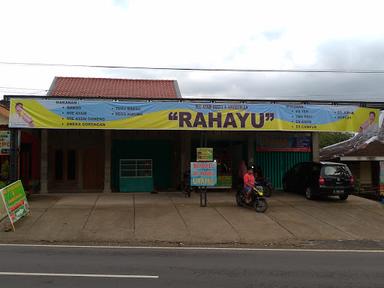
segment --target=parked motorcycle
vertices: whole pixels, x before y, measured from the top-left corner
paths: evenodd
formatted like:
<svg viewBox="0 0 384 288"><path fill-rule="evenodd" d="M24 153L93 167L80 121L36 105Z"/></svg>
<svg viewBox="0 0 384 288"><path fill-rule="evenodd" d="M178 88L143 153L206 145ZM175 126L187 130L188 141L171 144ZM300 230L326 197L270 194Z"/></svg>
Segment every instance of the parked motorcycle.
<svg viewBox="0 0 384 288"><path fill-rule="evenodd" d="M242 207L252 207L254 208L256 212L263 213L267 210L268 206L268 204L265 198L264 197L263 187L261 186L254 186L252 190L251 197L251 201L247 204L245 192L244 193L243 189L239 189L236 194L236 200L237 206Z"/></svg>

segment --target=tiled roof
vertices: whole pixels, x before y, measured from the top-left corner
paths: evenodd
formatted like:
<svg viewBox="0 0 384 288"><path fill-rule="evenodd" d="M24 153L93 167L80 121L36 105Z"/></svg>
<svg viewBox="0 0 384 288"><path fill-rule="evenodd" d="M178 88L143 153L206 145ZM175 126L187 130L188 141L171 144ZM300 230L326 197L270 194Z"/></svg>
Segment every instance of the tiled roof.
<svg viewBox="0 0 384 288"><path fill-rule="evenodd" d="M379 157L384 155L384 145L381 141L377 140L374 141L370 143L364 143L364 145L357 150L351 151L345 154L344 156L352 156L357 157L361 156L370 157Z"/></svg>
<svg viewBox="0 0 384 288"><path fill-rule="evenodd" d="M384 125L382 127L374 130L365 132L361 132L355 135L349 139L320 149L320 160L326 160L335 159L343 156L381 156L384 154L381 154L384 150ZM371 153L373 148L373 150L377 148L377 152L381 155L374 155L376 154L369 155L366 153ZM367 147L371 147L370 149L366 150ZM373 146L372 143L376 143Z"/></svg>
<svg viewBox="0 0 384 288"><path fill-rule="evenodd" d="M180 94L177 81L173 80L153 80L131 79L92 78L70 77L55 77L47 96L65 97L116 98L133 98L156 99L180 98Z"/></svg>

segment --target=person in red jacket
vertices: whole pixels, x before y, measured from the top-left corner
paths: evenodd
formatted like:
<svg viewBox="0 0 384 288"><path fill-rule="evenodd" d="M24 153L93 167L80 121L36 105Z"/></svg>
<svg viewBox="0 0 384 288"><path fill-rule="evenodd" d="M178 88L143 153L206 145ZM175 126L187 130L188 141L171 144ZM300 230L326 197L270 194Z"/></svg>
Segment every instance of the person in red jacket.
<svg viewBox="0 0 384 288"><path fill-rule="evenodd" d="M246 174L244 176L244 190L246 198L246 202L249 203L250 203L252 199L251 198L252 188L254 187L255 183L255 178L254 176L252 167L249 167Z"/></svg>

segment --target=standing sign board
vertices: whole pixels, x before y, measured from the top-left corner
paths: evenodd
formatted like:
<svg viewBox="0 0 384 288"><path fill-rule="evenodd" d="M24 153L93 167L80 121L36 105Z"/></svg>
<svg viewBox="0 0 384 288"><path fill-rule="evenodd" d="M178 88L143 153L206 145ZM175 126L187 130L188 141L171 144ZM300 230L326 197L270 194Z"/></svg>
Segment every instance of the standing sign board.
<svg viewBox="0 0 384 288"><path fill-rule="evenodd" d="M217 166L216 162L191 162L191 186L206 187L208 187L215 186L217 182Z"/></svg>
<svg viewBox="0 0 384 288"><path fill-rule="evenodd" d="M197 148L197 161L200 162L212 162L213 160L213 148Z"/></svg>
<svg viewBox="0 0 384 288"><path fill-rule="evenodd" d="M30 210L29 206L24 189L20 180L19 180L7 186L0 190L1 197L3 206L11 222L13 228L15 231L14 224L24 216L28 214Z"/></svg>
<svg viewBox="0 0 384 288"><path fill-rule="evenodd" d="M8 214L3 201L1 199L0 201L0 221L4 219L4 218L8 216Z"/></svg>

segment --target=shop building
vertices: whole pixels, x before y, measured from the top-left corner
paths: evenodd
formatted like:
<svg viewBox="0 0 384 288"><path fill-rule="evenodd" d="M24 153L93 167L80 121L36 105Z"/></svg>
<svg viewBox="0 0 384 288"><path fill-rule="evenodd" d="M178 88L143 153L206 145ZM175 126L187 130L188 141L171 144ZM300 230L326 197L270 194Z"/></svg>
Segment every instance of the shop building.
<svg viewBox="0 0 384 288"><path fill-rule="evenodd" d="M48 94L40 97L20 96L9 96L11 138L17 140L18 133L31 132L37 139L34 145L39 145L37 166L35 158L32 174L39 178L40 193L59 192L142 192L178 190L182 187L183 177L191 162L196 160L196 147L213 147L214 158L218 165L218 189L230 189L238 184L238 169L242 161L259 166L277 188L281 188L282 176L288 168L299 162L319 159L318 142L318 133L322 131L358 129L356 125L368 116L369 111L355 104L339 107L325 103L312 103L273 101L241 101L237 100L187 99L181 97L177 82L172 80L143 80L57 77L53 82ZM11 140L14 149L12 155L16 158L20 143ZM19 158L15 165L21 164Z"/></svg>
<svg viewBox="0 0 384 288"><path fill-rule="evenodd" d="M355 178L357 193L368 196L368 197L379 198L384 195L384 125L380 125L366 133L359 133L347 140L324 148L320 150L320 159L326 161L333 161L342 162L348 165Z"/></svg>

